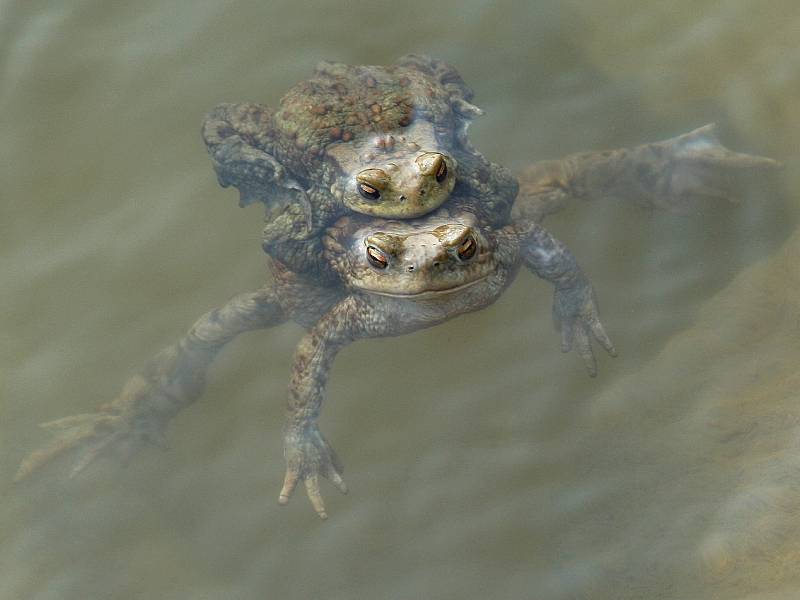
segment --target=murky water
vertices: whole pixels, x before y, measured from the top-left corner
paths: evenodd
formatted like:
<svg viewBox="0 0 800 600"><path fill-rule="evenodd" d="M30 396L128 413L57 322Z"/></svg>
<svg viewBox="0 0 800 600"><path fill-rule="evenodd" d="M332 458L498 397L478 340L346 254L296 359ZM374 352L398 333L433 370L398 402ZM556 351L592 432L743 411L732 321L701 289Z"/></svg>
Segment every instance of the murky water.
<svg viewBox="0 0 800 600"><path fill-rule="evenodd" d="M800 137L800 12L793 0L762 3L754 0L629 2L423 2L355 4L298 2L44 3L0 2L0 437L0 597L9 599L136 598L725 598L794 598L800 596L800 407L796 401L800 352L800 237L795 233ZM275 502L283 473L280 431L291 354L301 331L292 324L239 339L219 360L204 400L177 417L170 430L171 451L145 451L124 468L108 461L69 481L64 462L15 487L10 482L20 458L47 439L36 423L90 409L114 396L125 379L153 352L177 338L197 315L263 280L259 209L238 210L234 191L219 189L197 131L204 112L221 101L275 101L321 59L384 64L407 52L430 53L456 64L488 114L472 127L473 142L490 157L513 168L579 150L621 146L662 139L716 120L729 146L785 160L786 171L743 191L741 205L705 204L689 215L664 215L612 203L577 206L546 224L573 249L598 288L606 325L621 357L601 360L599 378L590 381L576 356L561 354L549 321L548 286L523 274L497 306L412 336L354 344L337 359L321 424L345 462L350 496L325 488L332 519L321 524L300 493L286 509Z"/></svg>

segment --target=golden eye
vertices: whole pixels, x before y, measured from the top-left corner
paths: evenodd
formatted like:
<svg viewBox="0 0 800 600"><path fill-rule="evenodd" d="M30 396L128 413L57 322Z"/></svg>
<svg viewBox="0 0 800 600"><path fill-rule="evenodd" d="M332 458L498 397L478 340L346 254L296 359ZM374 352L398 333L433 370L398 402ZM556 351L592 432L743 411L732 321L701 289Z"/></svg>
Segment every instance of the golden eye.
<svg viewBox="0 0 800 600"><path fill-rule="evenodd" d="M457 255L460 260L465 261L470 260L475 254L477 250L477 243L473 237L469 236L457 249Z"/></svg>
<svg viewBox="0 0 800 600"><path fill-rule="evenodd" d="M378 269L386 269L388 266L388 260L383 252L373 245L368 246L366 251L368 260L370 264L374 267Z"/></svg>
<svg viewBox="0 0 800 600"><path fill-rule="evenodd" d="M443 182L447 176L448 171L446 162L443 159L435 175L436 180L439 184Z"/></svg>
<svg viewBox="0 0 800 600"><path fill-rule="evenodd" d="M359 182L358 186L359 192L364 198L371 200L378 200L380 197L380 192L375 188L363 182Z"/></svg>

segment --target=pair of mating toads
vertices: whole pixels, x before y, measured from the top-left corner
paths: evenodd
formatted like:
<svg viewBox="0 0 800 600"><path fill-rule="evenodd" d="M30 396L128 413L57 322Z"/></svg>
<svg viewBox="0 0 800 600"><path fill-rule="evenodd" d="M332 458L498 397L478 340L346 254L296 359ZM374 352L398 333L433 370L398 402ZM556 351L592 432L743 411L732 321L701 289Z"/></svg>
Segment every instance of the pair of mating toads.
<svg viewBox="0 0 800 600"><path fill-rule="evenodd" d="M506 169L485 159L469 142L466 128L482 111L471 103L472 93L452 65L413 54L388 67L320 63L313 77L289 90L275 111L258 104L223 104L212 111L205 120L202 133L221 185L238 188L242 206L261 201L267 210L262 246L269 256L274 280L254 292L243 294L201 317L181 340L160 352L126 384L118 398L91 413L63 418L42 425L57 434L53 441L21 462L18 480L68 450L81 453L71 472L77 474L101 454L114 449L129 454L148 442L161 443L168 420L202 394L206 370L221 348L240 333L274 326L291 319L308 329L296 351L290 382L284 448L287 470L279 501L285 505L300 480L320 518L327 515L318 484L323 476L345 493L341 462L316 425L331 365L339 349L359 338L401 335L490 305L506 290L522 265L554 286L553 314L565 352L575 347L593 377L597 372L590 341L592 337L612 356L616 352L600 321L592 287L571 253L538 224L543 217L562 208L570 198L618 197L654 207L684 206L705 197L728 197L734 171L774 168L776 161L732 152L719 144L710 125L663 142L612 151L576 154L561 160L535 164L524 173L520 183Z"/></svg>

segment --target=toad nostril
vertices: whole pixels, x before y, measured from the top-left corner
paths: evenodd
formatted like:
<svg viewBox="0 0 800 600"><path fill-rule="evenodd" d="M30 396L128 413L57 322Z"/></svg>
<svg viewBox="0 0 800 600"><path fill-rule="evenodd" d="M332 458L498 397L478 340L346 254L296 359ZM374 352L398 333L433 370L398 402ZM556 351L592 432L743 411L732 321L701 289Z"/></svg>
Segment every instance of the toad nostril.
<svg viewBox="0 0 800 600"><path fill-rule="evenodd" d="M437 268L441 266L441 263L439 261L435 261L433 264L433 267Z"/></svg>
<svg viewBox="0 0 800 600"><path fill-rule="evenodd" d="M415 266L413 265L407 265L406 268L407 272L412 272L415 270Z"/></svg>
<svg viewBox="0 0 800 600"><path fill-rule="evenodd" d="M401 202L406 200L408 198L404 195L401 195L399 198L399 199Z"/></svg>

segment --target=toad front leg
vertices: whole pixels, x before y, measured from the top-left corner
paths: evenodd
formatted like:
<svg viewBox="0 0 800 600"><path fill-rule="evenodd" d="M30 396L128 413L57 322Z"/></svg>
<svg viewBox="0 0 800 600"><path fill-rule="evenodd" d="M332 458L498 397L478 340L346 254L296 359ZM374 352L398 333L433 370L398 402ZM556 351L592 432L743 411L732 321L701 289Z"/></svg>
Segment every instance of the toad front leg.
<svg viewBox="0 0 800 600"><path fill-rule="evenodd" d="M130 454L149 442L163 446L163 432L169 420L183 408L202 396L207 368L224 345L243 332L274 326L284 321L285 317L274 292L269 286L255 292L238 295L223 306L202 316L182 339L155 355L140 373L129 379L118 397L95 412L66 417L41 425L57 434L50 444L32 453L22 461L15 479L20 480L52 460L70 451L77 451L81 454L72 468L71 475L76 475L105 452L115 450Z"/></svg>
<svg viewBox="0 0 800 600"><path fill-rule="evenodd" d="M591 336L612 356L616 356L616 351L600 320L593 286L580 268L575 258L567 248L537 223L530 222L506 228L517 236L522 258L529 270L554 285L553 316L556 327L561 333L561 347L563 352L569 352L574 346L583 360L591 377L595 377L597 373L596 361L591 346Z"/></svg>
<svg viewBox="0 0 800 600"><path fill-rule="evenodd" d="M310 227L311 207L304 189L287 169L273 155L274 141L270 127L271 111L263 105L251 103L217 105L205 118L201 131L221 187L235 186L240 192L240 207L256 202L263 202L269 215L274 209L278 215L286 204L299 203L305 212L304 222Z"/></svg>
<svg viewBox="0 0 800 600"><path fill-rule="evenodd" d="M284 452L286 463L286 473L279 499L279 504L286 505L298 482L303 480L309 498L319 517L326 520L327 514L319 486L319 477L327 478L343 493L347 493L347 488L342 478L343 466L330 445L320 432L317 422L324 396L329 372L336 355L345 346L358 338L367 336L366 308L357 297L351 296L342 301L318 321L303 338L297 348L290 382L286 424L284 431Z"/></svg>
<svg viewBox="0 0 800 600"><path fill-rule="evenodd" d="M615 150L574 154L560 160L546 161L532 165L520 176L520 192L515 207L516 215L541 222L546 215L561 211L571 198L586 199L613 197L656 208L680 208L690 206L705 198L735 198L737 189L742 183L741 176L779 168L781 163L768 158L733 152L722 145L717 138L714 125L707 125L683 135L660 142Z"/></svg>

